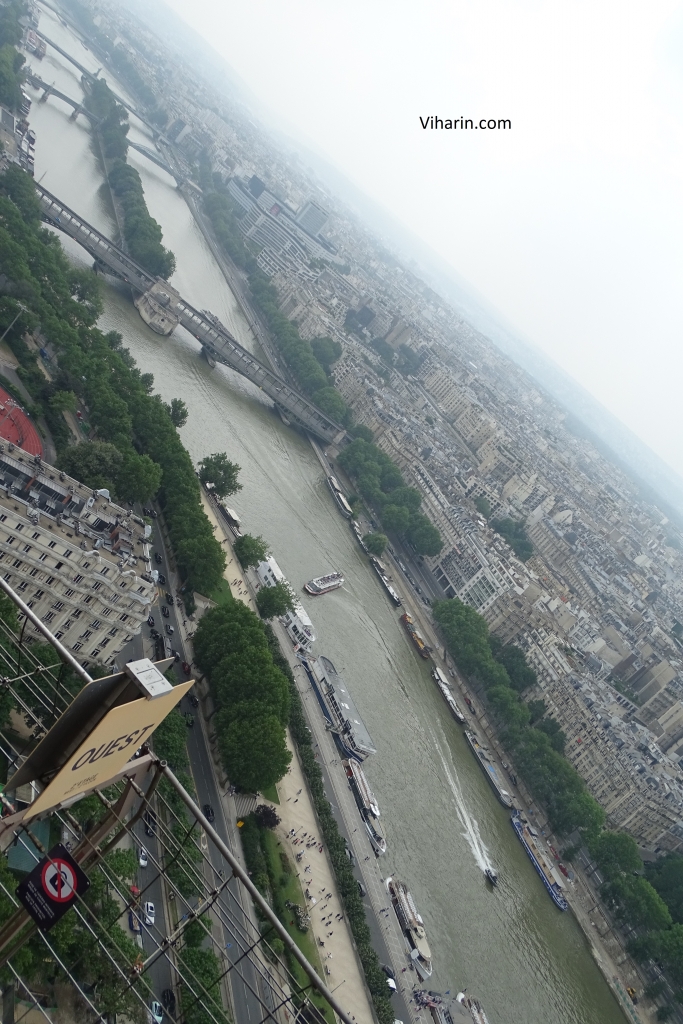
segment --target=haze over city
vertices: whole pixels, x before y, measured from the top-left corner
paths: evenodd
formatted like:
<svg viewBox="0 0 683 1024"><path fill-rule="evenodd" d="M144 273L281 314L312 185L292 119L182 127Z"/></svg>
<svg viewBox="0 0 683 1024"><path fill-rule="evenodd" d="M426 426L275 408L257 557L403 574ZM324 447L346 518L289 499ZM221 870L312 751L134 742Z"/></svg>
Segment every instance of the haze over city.
<svg viewBox="0 0 683 1024"><path fill-rule="evenodd" d="M683 471L678 386L681 370L679 301L683 230L680 200L683 159L681 111L681 4L660 0L648 4L531 2L514 6L492 0L474 5L429 0L424 4L352 1L341 6L297 0L284 5L267 0L249 4L170 0L170 6L208 41L271 113L272 123L320 153L438 253L517 332L552 358L679 472ZM422 130L419 117L511 119L510 130Z"/></svg>

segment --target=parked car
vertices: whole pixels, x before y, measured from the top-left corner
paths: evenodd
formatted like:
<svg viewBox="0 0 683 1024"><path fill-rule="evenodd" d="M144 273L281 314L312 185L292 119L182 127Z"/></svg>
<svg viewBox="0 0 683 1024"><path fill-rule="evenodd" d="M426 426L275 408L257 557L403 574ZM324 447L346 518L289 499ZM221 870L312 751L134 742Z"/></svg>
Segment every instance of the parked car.
<svg viewBox="0 0 683 1024"><path fill-rule="evenodd" d="M150 927L154 925L155 921L155 904L151 901L147 901L144 905L143 912L144 922L146 926Z"/></svg>
<svg viewBox="0 0 683 1024"><path fill-rule="evenodd" d="M387 984L391 992L393 993L397 991L397 987L396 983L394 979L388 977L387 980Z"/></svg>
<svg viewBox="0 0 683 1024"><path fill-rule="evenodd" d="M175 1015L176 1002L175 995L172 989L168 988L162 991L161 1000L164 1007L173 1018Z"/></svg>
<svg viewBox="0 0 683 1024"><path fill-rule="evenodd" d="M345 852L352 866L355 866L356 860L354 855L351 849L347 846L345 846Z"/></svg>
<svg viewBox="0 0 683 1024"><path fill-rule="evenodd" d="M149 1011L149 1018L150 1024L162 1024L164 1013L162 1005L157 1000L153 1000L150 1004Z"/></svg>
<svg viewBox="0 0 683 1024"><path fill-rule="evenodd" d="M162 564L163 560L161 555L159 552L155 552L154 555L155 562L158 564Z"/></svg>
<svg viewBox="0 0 683 1024"><path fill-rule="evenodd" d="M395 980L395 973L392 967L386 964L380 964L381 968L387 977Z"/></svg>
<svg viewBox="0 0 683 1024"><path fill-rule="evenodd" d="M213 823L215 820L215 812L210 804L205 804L203 807L203 812L209 823Z"/></svg>
<svg viewBox="0 0 683 1024"><path fill-rule="evenodd" d="M183 661L182 666L183 672L188 676L191 672L191 667L189 663Z"/></svg>
<svg viewBox="0 0 683 1024"><path fill-rule="evenodd" d="M165 624L165 631L168 636L172 636L174 633L174 627L169 624Z"/></svg>
<svg viewBox="0 0 683 1024"><path fill-rule="evenodd" d="M162 585L166 585L166 579L165 575L160 572L158 574L158 583Z"/></svg>
<svg viewBox="0 0 683 1024"><path fill-rule="evenodd" d="M172 649L171 653L176 663L180 661L180 657L181 657L178 651Z"/></svg>
<svg viewBox="0 0 683 1024"><path fill-rule="evenodd" d="M163 605L162 607L161 605L161 612L163 617L165 618L169 618L169 610L167 606Z"/></svg>
<svg viewBox="0 0 683 1024"><path fill-rule="evenodd" d="M148 855L146 849L142 846L139 851L139 855L138 859L140 868L146 868L148 865Z"/></svg>
<svg viewBox="0 0 683 1024"><path fill-rule="evenodd" d="M147 620L147 622L148 626L153 627L155 626L155 621L154 617L150 614L149 613Z"/></svg>
<svg viewBox="0 0 683 1024"><path fill-rule="evenodd" d="M361 881L357 881L358 890L361 897L365 897L367 895L367 891L365 886L364 885Z"/></svg>
<svg viewBox="0 0 683 1024"><path fill-rule="evenodd" d="M174 604L174 599L172 595L168 592L166 592L165 597L166 601L169 606L173 606Z"/></svg>

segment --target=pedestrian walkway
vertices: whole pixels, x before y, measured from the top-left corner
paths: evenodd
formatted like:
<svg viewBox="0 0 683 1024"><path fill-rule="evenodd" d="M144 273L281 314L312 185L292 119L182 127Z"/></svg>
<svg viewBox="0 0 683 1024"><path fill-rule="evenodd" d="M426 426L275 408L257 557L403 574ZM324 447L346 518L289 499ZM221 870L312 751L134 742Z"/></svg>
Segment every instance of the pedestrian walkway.
<svg viewBox="0 0 683 1024"><path fill-rule="evenodd" d="M289 771L277 785L280 805L273 805L281 819L277 834L296 868L302 889L307 898L307 908L311 921L310 928L317 942L327 985L337 996L345 1010L360 1024L372 1024L373 1018L367 990L355 952L349 927L345 919L340 920L343 910L331 864L321 839L320 832L301 767L288 732L287 742L293 756Z"/></svg>
<svg viewBox="0 0 683 1024"><path fill-rule="evenodd" d="M225 546L226 556L226 568L223 575L229 584L231 593L234 598L241 601L256 612L256 605L243 571L232 549L232 541L219 519L214 506L202 487L201 494L202 504L212 526L217 540Z"/></svg>

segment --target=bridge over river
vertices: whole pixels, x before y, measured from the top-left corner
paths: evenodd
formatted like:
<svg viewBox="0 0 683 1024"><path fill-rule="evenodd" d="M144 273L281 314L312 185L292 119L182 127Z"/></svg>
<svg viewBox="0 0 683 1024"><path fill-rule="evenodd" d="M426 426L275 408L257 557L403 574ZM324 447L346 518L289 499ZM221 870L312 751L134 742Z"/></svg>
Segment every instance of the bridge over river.
<svg viewBox="0 0 683 1024"><path fill-rule="evenodd" d="M219 320L207 311L198 311L188 304L172 286L162 279L153 277L120 248L39 184L34 182L40 203L43 219L71 237L92 255L98 267L128 283L137 294L134 302L143 320L159 334L170 336L178 322L201 342L204 351L209 359L229 366L260 388L288 418L326 443L345 444L350 440L343 427L325 415L307 399L239 344Z"/></svg>

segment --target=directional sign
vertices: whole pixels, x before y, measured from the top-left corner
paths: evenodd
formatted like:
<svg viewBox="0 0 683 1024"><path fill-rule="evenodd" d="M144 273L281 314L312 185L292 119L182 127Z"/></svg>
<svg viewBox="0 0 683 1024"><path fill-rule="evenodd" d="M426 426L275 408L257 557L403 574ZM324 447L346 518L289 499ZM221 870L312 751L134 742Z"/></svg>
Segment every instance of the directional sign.
<svg viewBox="0 0 683 1024"><path fill-rule="evenodd" d="M88 878L68 851L62 844L58 844L50 852L17 887L16 895L43 932L49 930L89 888L90 882Z"/></svg>

